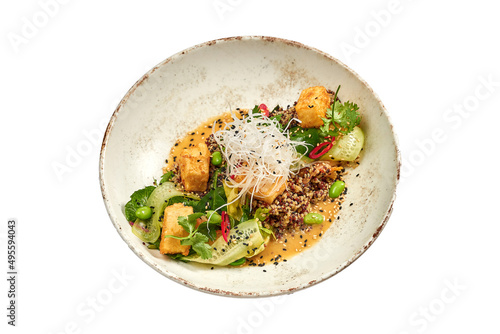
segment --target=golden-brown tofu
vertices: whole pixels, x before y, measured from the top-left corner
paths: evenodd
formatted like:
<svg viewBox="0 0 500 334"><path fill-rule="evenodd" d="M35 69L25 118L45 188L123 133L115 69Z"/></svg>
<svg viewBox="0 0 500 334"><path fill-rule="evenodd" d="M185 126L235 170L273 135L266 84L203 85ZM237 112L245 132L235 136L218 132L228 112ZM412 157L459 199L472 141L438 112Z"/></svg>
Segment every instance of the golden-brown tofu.
<svg viewBox="0 0 500 334"><path fill-rule="evenodd" d="M160 254L174 254L181 253L186 256L189 252L191 246L187 245L181 245L180 240L168 237L166 239L164 235L173 235L179 237L184 237L188 235L188 233L182 226L178 224L178 217L183 216L187 216L193 213L193 208L189 206L185 206L181 203L177 203L165 208L164 214L163 227L160 244Z"/></svg>
<svg viewBox="0 0 500 334"><path fill-rule="evenodd" d="M184 150L180 155L179 160L181 178L185 189L188 191L205 191L207 186L209 175L210 153L206 144L200 142L197 146L191 147Z"/></svg>
<svg viewBox="0 0 500 334"><path fill-rule="evenodd" d="M254 198L258 199L267 203L270 204L275 200L277 196L281 194L285 191L287 184L287 182L283 182L283 184L275 189L274 190L275 186L279 181L275 182L277 183L267 183L260 187L259 187L258 191L255 191L254 196Z"/></svg>
<svg viewBox="0 0 500 334"><path fill-rule="evenodd" d="M305 89L302 91L295 107L298 117L303 122L299 125L304 128L318 128L324 124L320 117L326 118L326 111L330 106L330 96L324 86L316 86Z"/></svg>

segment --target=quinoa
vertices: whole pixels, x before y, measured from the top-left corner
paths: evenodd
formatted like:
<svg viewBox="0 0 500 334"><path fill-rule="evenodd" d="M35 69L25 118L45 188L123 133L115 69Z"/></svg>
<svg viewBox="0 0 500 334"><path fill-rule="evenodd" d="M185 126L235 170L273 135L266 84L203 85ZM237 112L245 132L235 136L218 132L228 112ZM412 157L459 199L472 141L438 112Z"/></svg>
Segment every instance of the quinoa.
<svg viewBox="0 0 500 334"><path fill-rule="evenodd" d="M265 227L272 228L277 238L281 238L286 232L292 232L300 230L306 230L311 228L303 222L304 216L311 211L311 206L316 203L324 201L329 198L329 188L335 180L342 180L343 172L344 168L340 166L332 166L330 163L320 162L311 165L302 169L296 174L289 177L285 191L274 200L271 205L259 200L255 200L256 208L266 208L270 209L270 216L264 223Z"/></svg>

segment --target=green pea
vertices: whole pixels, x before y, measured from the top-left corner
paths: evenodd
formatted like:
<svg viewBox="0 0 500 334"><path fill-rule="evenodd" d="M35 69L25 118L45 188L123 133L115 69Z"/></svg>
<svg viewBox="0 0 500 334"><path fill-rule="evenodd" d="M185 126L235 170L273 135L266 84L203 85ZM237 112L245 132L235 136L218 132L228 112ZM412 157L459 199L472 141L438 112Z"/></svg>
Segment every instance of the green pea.
<svg viewBox="0 0 500 334"><path fill-rule="evenodd" d="M150 207L144 206L139 208L138 208L135 213L138 218L143 220L148 219L152 216L152 211Z"/></svg>
<svg viewBox="0 0 500 334"><path fill-rule="evenodd" d="M233 266L238 266L243 264L247 261L246 260L245 258L241 258L237 260L229 264Z"/></svg>
<svg viewBox="0 0 500 334"><path fill-rule="evenodd" d="M217 151L212 154L212 158L211 161L213 165L218 166L222 164L222 156L220 152L218 151Z"/></svg>
<svg viewBox="0 0 500 334"><path fill-rule="evenodd" d="M315 213L308 213L304 218L304 223L307 224L319 224L323 223L324 219L324 218L321 214Z"/></svg>
<svg viewBox="0 0 500 334"><path fill-rule="evenodd" d="M329 197L332 198L336 198L340 196L341 195L345 188L345 184L343 181L337 180L331 186L329 190Z"/></svg>

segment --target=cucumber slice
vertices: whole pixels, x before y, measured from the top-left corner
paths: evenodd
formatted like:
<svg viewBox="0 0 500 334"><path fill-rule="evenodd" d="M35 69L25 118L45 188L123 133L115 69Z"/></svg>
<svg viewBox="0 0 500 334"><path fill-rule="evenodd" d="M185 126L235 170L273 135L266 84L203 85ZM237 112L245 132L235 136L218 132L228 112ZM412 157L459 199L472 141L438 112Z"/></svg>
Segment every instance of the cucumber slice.
<svg viewBox="0 0 500 334"><path fill-rule="evenodd" d="M203 259L197 254L179 258L182 260L222 266L227 265L237 260L250 254L255 255L255 249L259 249L263 245L264 240L259 230L259 226L256 219L252 219L239 224L230 231L228 244L225 242L222 236L220 237L211 245L212 249L212 257L208 259Z"/></svg>
<svg viewBox="0 0 500 334"><path fill-rule="evenodd" d="M147 201L145 206L153 207L153 214L150 219L145 220L137 219L132 227L132 233L145 242L154 243L159 238L162 225L161 217L167 204L166 201L171 198L177 196L187 196L182 192L176 190L174 184L170 182L165 182L154 189Z"/></svg>
<svg viewBox="0 0 500 334"><path fill-rule="evenodd" d="M264 240L262 244L261 244L259 248L258 248L253 252L251 252L244 257L249 258L250 258L256 255L265 250L265 248L267 244L270 240L271 235L268 235Z"/></svg>
<svg viewBox="0 0 500 334"><path fill-rule="evenodd" d="M346 135L342 136L332 148L325 154L319 160L326 161L351 161L355 160L358 156L360 152L363 147L365 138L363 133L361 129L356 126L351 132Z"/></svg>

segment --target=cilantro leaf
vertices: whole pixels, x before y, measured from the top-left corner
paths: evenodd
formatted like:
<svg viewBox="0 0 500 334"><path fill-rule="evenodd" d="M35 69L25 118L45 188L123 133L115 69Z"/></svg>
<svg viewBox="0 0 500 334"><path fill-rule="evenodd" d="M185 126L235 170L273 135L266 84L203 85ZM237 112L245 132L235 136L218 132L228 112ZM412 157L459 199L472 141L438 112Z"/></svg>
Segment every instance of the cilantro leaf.
<svg viewBox="0 0 500 334"><path fill-rule="evenodd" d="M321 117L322 122L323 120L323 124L319 129L324 133L325 133L329 132L329 128L332 121L330 118L325 118ZM327 116L328 114L328 110L330 110L331 109L327 109Z"/></svg>
<svg viewBox="0 0 500 334"><path fill-rule="evenodd" d="M208 259L212 257L212 250L211 246L207 244L209 238L206 236L198 232L195 232L191 238L184 240L181 241L181 245L191 245L193 250L203 259Z"/></svg>
<svg viewBox="0 0 500 334"><path fill-rule="evenodd" d="M333 121L339 125L338 131L343 134L348 134L353 130L355 126L359 125L361 118L359 113L357 112L359 108L356 104L348 101L343 104L339 105L333 112Z"/></svg>
<svg viewBox="0 0 500 334"><path fill-rule="evenodd" d="M183 239L187 239L191 237L196 229L197 219L203 216L205 214L201 213L194 213L187 216L182 216L178 217L178 224L182 226L186 232L190 233L187 237L183 237Z"/></svg>
<svg viewBox="0 0 500 334"><path fill-rule="evenodd" d="M331 136L335 137L339 135L339 133L344 134L348 134L353 130L355 126L359 125L361 118L360 114L358 112L359 107L354 103L348 101L342 104L340 102L336 105L337 96L340 86L336 90L334 101L326 112L326 118L321 118L324 124L319 128L324 136ZM331 129L332 125L334 129Z"/></svg>
<svg viewBox="0 0 500 334"><path fill-rule="evenodd" d="M126 204L124 210L127 221L135 221L137 218L135 214L136 210L141 207L146 205L147 200L155 188L154 186L149 186L142 189L136 191L130 196L130 200Z"/></svg>
<svg viewBox="0 0 500 334"><path fill-rule="evenodd" d="M191 238L187 239L181 241L181 245L193 245L200 242L204 243L208 242L208 237L198 232L197 232L193 234Z"/></svg>

